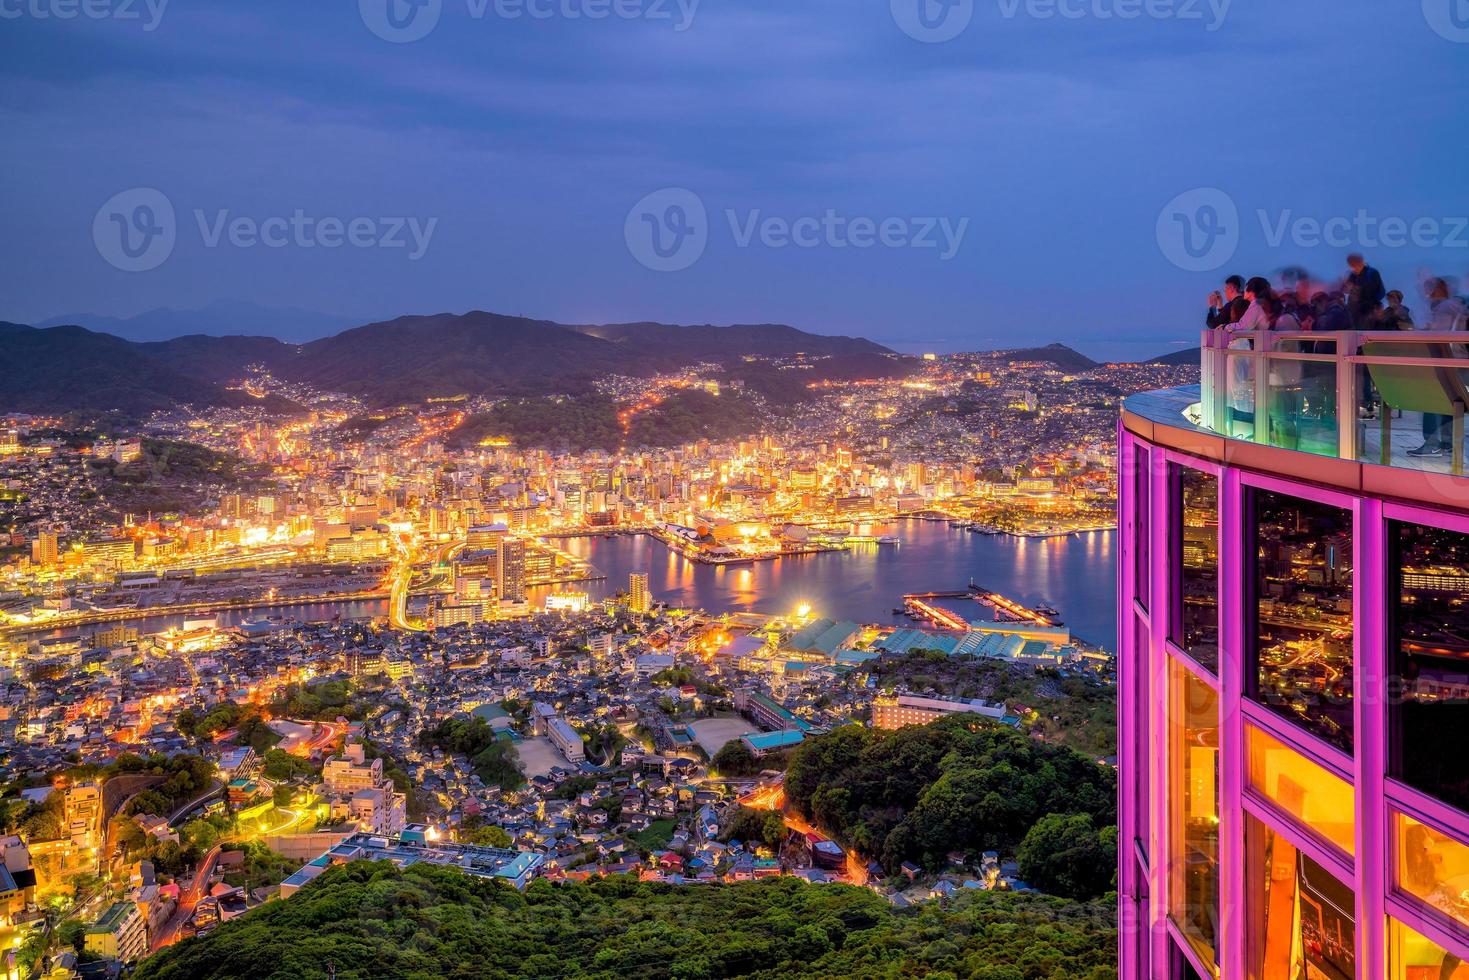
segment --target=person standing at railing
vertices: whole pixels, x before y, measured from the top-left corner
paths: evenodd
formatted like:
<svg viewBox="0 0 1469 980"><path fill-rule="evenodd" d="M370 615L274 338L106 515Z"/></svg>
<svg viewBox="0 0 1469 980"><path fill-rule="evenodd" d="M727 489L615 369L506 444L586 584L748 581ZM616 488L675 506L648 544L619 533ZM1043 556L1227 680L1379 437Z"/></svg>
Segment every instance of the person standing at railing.
<svg viewBox="0 0 1469 980"><path fill-rule="evenodd" d="M1344 331L1351 328L1350 319L1341 293L1319 292L1312 296L1310 311L1308 317L1310 323L1303 322L1306 329L1319 332L1331 332Z"/></svg>
<svg viewBox="0 0 1469 980"><path fill-rule="evenodd" d="M1262 301L1262 306L1269 320L1269 329L1276 331L1297 332L1303 329L1300 321L1293 309L1293 304L1289 304L1279 296L1273 296Z"/></svg>
<svg viewBox="0 0 1469 980"><path fill-rule="evenodd" d="M1352 328L1360 330L1373 329L1375 322L1381 311L1386 291L1381 275L1376 269L1368 265L1360 254L1351 254L1346 261L1351 271L1346 281L1347 292L1350 298L1348 309Z"/></svg>
<svg viewBox="0 0 1469 980"><path fill-rule="evenodd" d="M1464 331L1469 328L1469 319L1464 302L1452 295L1450 284L1443 278L1432 278L1425 283L1429 304L1429 315L1424 329L1433 332ZM1432 457L1451 454L1453 450L1452 420L1450 416L1425 413L1422 424L1425 443L1417 449L1407 451L1410 457ZM1452 356L1459 358L1469 357L1469 347L1463 344L1450 344Z"/></svg>
<svg viewBox="0 0 1469 980"><path fill-rule="evenodd" d="M1378 320L1377 329L1388 330L1411 330L1415 329L1410 309L1404 303L1404 294L1397 290L1387 292L1387 303Z"/></svg>
<svg viewBox="0 0 1469 980"><path fill-rule="evenodd" d="M1273 291L1268 281L1261 277L1254 277L1245 284L1242 298L1247 302L1246 310L1237 322L1226 328L1231 335L1271 330L1271 316L1269 304L1273 302ZM1230 383L1230 400L1231 414L1234 420L1253 425L1256 417L1255 394L1252 359L1248 357L1235 357L1231 359ZM1229 348L1235 350L1252 350L1252 339L1247 336L1238 336L1231 340Z"/></svg>
<svg viewBox="0 0 1469 980"><path fill-rule="evenodd" d="M1210 329L1218 329L1228 327L1238 322L1244 316L1250 302L1243 295L1245 282L1241 276L1231 275L1225 281L1222 294L1217 290L1209 296L1209 308L1206 318L1206 326Z"/></svg>
<svg viewBox="0 0 1469 980"><path fill-rule="evenodd" d="M1271 329L1271 318L1268 305L1274 301L1273 289L1264 277L1254 277L1245 285L1244 300L1248 303L1245 312L1231 329L1236 332L1266 330Z"/></svg>
<svg viewBox="0 0 1469 980"><path fill-rule="evenodd" d="M1427 329L1431 331L1444 332L1464 331L1469 330L1469 311L1464 300L1454 295L1450 284L1445 278L1434 278L1427 283L1429 306L1429 321ZM1469 346L1462 344L1451 344L1451 349L1455 357L1469 357Z"/></svg>

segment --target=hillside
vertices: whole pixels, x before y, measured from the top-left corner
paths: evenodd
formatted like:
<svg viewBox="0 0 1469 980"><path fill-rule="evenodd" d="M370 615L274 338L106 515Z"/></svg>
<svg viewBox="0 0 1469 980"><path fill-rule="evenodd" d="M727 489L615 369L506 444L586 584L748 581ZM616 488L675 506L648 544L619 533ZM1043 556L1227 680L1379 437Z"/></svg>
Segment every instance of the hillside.
<svg viewBox="0 0 1469 980"><path fill-rule="evenodd" d="M594 380L612 374L646 376L701 361L726 360L736 364L743 355L785 356L804 351L853 368L886 357L885 348L859 339L818 336L783 326L683 327L658 324L629 324L606 327L571 327L551 322L479 312L408 317L365 325L297 346L262 336L207 336L202 333L141 344L71 325L40 328L0 323L0 362L18 366L0 379L0 409L37 412L110 411L139 416L184 402L202 405L239 404L241 395L221 390L224 383L241 377L248 365L261 364L280 377L362 396L376 404L398 404L454 394L533 396L557 393L586 394Z"/></svg>
<svg viewBox="0 0 1469 980"><path fill-rule="evenodd" d="M579 332L618 343L674 350L679 356L694 359L723 359L757 351L767 356L873 354L891 353L887 348L862 338L810 334L785 325L768 324L719 326L707 325L681 326L647 322L638 323L599 325L580 325L569 328Z"/></svg>
<svg viewBox="0 0 1469 980"><path fill-rule="evenodd" d="M202 404L222 404L227 394L189 370L188 365L160 357L142 345L70 325L37 330L23 325L0 322L0 387L0 410L18 410L42 413L92 412L139 415L187 402Z"/></svg>
<svg viewBox="0 0 1469 980"><path fill-rule="evenodd" d="M1053 744L1064 745L1095 759L1117 754L1116 687L1080 677L1064 677L1053 671L1038 672L1027 665L987 658L948 655L919 648L902 654L887 654L868 668L882 690L890 691L899 686L911 692L1004 702L1014 709L1030 709L1023 721L1024 732Z"/></svg>
<svg viewBox="0 0 1469 980"><path fill-rule="evenodd" d="M1108 889L1115 860L1116 774L1067 747L1051 745L974 715L956 715L926 725L886 731L847 726L802 743L793 756L784 780L788 805L831 834L840 843L881 862L891 874L906 860L932 871L943 870L952 851L974 858L986 850L1025 854L1024 842L1051 815L1084 817L1091 837L1090 847L1078 847L1079 867L1020 866L1022 878L1045 890L1060 893L1057 883L1079 890L1073 897L1093 897ZM1110 846L1113 861L1103 858Z"/></svg>
<svg viewBox="0 0 1469 980"><path fill-rule="evenodd" d="M1061 370L1075 373L1079 373L1091 370L1099 366L1097 362L1064 344L1056 343L1044 347L995 352L1007 363L1032 362L1049 362Z"/></svg>
<svg viewBox="0 0 1469 980"><path fill-rule="evenodd" d="M1151 359L1145 363L1169 366L1187 366L1197 367L1200 362L1201 353L1199 347L1192 347L1172 352Z"/></svg>
<svg viewBox="0 0 1469 980"><path fill-rule="evenodd" d="M200 939L186 940L141 963L137 980L208 980L230 978L407 978L480 977L496 979L570 977L612 980L712 977L801 978L994 977L1033 980L1104 980L1115 977L1115 900L1078 903L1029 895L979 893L900 912L869 890L833 885L812 886L787 877L736 885L670 886L617 877L570 885L533 882L523 895L501 883L472 878L452 869L419 864L402 871L389 863L359 862L329 870L290 899L268 903Z"/></svg>
<svg viewBox="0 0 1469 980"><path fill-rule="evenodd" d="M362 395L382 404L467 393L529 394L581 388L595 378L611 373L641 375L678 364L679 358L667 347L647 350L619 345L554 323L476 311L462 315L409 316L359 327L303 346L300 361L290 369L289 376L324 388Z"/></svg>
<svg viewBox="0 0 1469 980"><path fill-rule="evenodd" d="M759 432L761 419L754 401L735 393L716 396L697 388L675 391L660 402L630 419L626 430L620 422L618 405L608 397L592 394L569 397L548 397L507 400L486 413L470 415L450 437L450 444L461 448L477 444L486 437L507 438L519 447L578 452L593 450L613 451L623 446L665 448L705 439L722 440Z"/></svg>

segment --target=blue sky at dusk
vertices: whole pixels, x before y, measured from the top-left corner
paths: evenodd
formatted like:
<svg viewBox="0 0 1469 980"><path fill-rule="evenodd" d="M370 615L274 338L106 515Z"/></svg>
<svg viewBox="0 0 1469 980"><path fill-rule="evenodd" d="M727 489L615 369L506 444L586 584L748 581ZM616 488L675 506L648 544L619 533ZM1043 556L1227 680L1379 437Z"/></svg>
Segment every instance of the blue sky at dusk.
<svg viewBox="0 0 1469 980"><path fill-rule="evenodd" d="M1061 0L963 0L950 8L918 0L434 0L418 11L396 0L174 0L0 0L0 127L7 151L0 261L0 318L32 323L67 312L130 315L155 307L195 308L229 298L371 319L474 308L567 321L785 322L814 332L860 334L905 350L964 350L1063 341L1098 356L1149 355L1196 340L1204 296L1225 273L1267 274L1290 264L1335 277L1356 249L1410 294L1418 270L1469 276L1469 4L1461 0ZM130 188L155 188L173 206L176 240L165 261L143 272L115 267L96 244L99 207ZM360 246L294 236L276 246L209 235L238 217L255 227L300 213L311 221L364 219ZM660 272L631 238L688 227L701 220L702 252L684 268ZM421 250L377 244L400 218L433 227ZM1224 264L1187 251L1208 235L1238 239ZM1202 211L1196 188L1218 188L1239 216ZM667 187L690 191L705 215L668 212ZM1336 218L1335 232L1318 244L1310 222ZM1204 222L1180 245L1186 218ZM1184 219L1162 214L1178 198Z"/></svg>

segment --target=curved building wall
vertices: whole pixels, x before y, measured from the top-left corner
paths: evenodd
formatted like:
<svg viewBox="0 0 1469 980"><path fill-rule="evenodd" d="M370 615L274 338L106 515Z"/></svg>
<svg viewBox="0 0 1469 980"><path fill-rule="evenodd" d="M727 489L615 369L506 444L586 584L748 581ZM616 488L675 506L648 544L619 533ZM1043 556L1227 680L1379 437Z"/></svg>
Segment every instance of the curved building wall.
<svg viewBox="0 0 1469 980"><path fill-rule="evenodd" d="M1125 411L1119 435L1120 964L1123 978L1389 978L1408 980L1469 980L1469 479L1351 473L1342 462L1253 445L1236 454L1229 442L1203 440L1196 429Z"/></svg>

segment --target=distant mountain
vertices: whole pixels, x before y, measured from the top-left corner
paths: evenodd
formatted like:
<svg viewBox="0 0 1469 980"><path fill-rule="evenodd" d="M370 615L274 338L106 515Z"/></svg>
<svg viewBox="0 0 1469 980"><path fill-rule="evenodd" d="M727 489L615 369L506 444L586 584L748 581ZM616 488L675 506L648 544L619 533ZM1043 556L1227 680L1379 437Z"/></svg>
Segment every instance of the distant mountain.
<svg viewBox="0 0 1469 980"><path fill-rule="evenodd" d="M106 334L96 333L77 326L60 326L42 330L0 321L0 396L0 410L18 410L47 413L87 412L141 415L183 402L225 404L230 396L216 385L193 374L185 363L175 364L140 345Z"/></svg>
<svg viewBox="0 0 1469 980"><path fill-rule="evenodd" d="M682 326L653 323L568 326L553 322L475 311L460 315L409 316L357 328L301 346L300 362L285 373L326 389L345 391L388 402L497 390L510 394L534 394L582 387L595 378L615 373L640 376L698 361L735 359L745 355L784 356L805 353L815 356L880 355L892 352L863 339L814 335L784 325Z"/></svg>
<svg viewBox="0 0 1469 980"><path fill-rule="evenodd" d="M1008 363L1027 362L1048 362L1065 371L1078 373L1091 370L1098 366L1098 362L1063 344L1056 343L1040 348L1030 348L998 352Z"/></svg>
<svg viewBox="0 0 1469 980"><path fill-rule="evenodd" d="M773 324L717 326L709 325L680 326L648 322L593 326L579 325L570 328L582 333L616 342L671 350L684 357L718 359L758 352L770 356L790 356L802 353L817 356L869 353L892 353L889 349L866 339L841 336L814 335L789 326Z"/></svg>
<svg viewBox="0 0 1469 980"><path fill-rule="evenodd" d="M1193 347L1175 351L1151 359L1145 363L1169 366L1198 366L1200 362L1201 352L1199 347Z"/></svg>
<svg viewBox="0 0 1469 980"><path fill-rule="evenodd" d="M291 343L305 342L334 334L357 324L357 319L304 310L268 308L246 301L220 300L198 310L153 309L132 317L122 318L91 314L77 314L51 318L34 325L40 327L77 325L125 339L140 342L164 341L190 335L223 336L265 336Z"/></svg>
<svg viewBox="0 0 1469 980"><path fill-rule="evenodd" d="M241 396L222 385L243 376L248 365L261 364L278 376L360 396L376 404L396 404L456 394L533 395L586 392L594 380L614 373L640 377L699 361L738 361L745 355L781 356L801 353L830 358L850 370L864 362L886 361L891 351L857 338L818 336L780 325L682 327L652 323L573 327L546 321L476 311L460 315L407 316L354 328L303 344L286 343L268 336L213 336L195 334L142 343L72 325L35 328L7 323L0 332L0 363L18 366L0 374L0 410L46 411L113 411L141 415L176 403L235 404Z"/></svg>
<svg viewBox="0 0 1469 980"><path fill-rule="evenodd" d="M300 362L289 375L323 388L358 394L381 403L396 403L430 397L499 391L511 394L543 393L565 386L576 387L610 373L646 374L679 361L670 351L621 345L551 322L476 311L461 315L406 316L390 321L366 325L302 346Z"/></svg>

